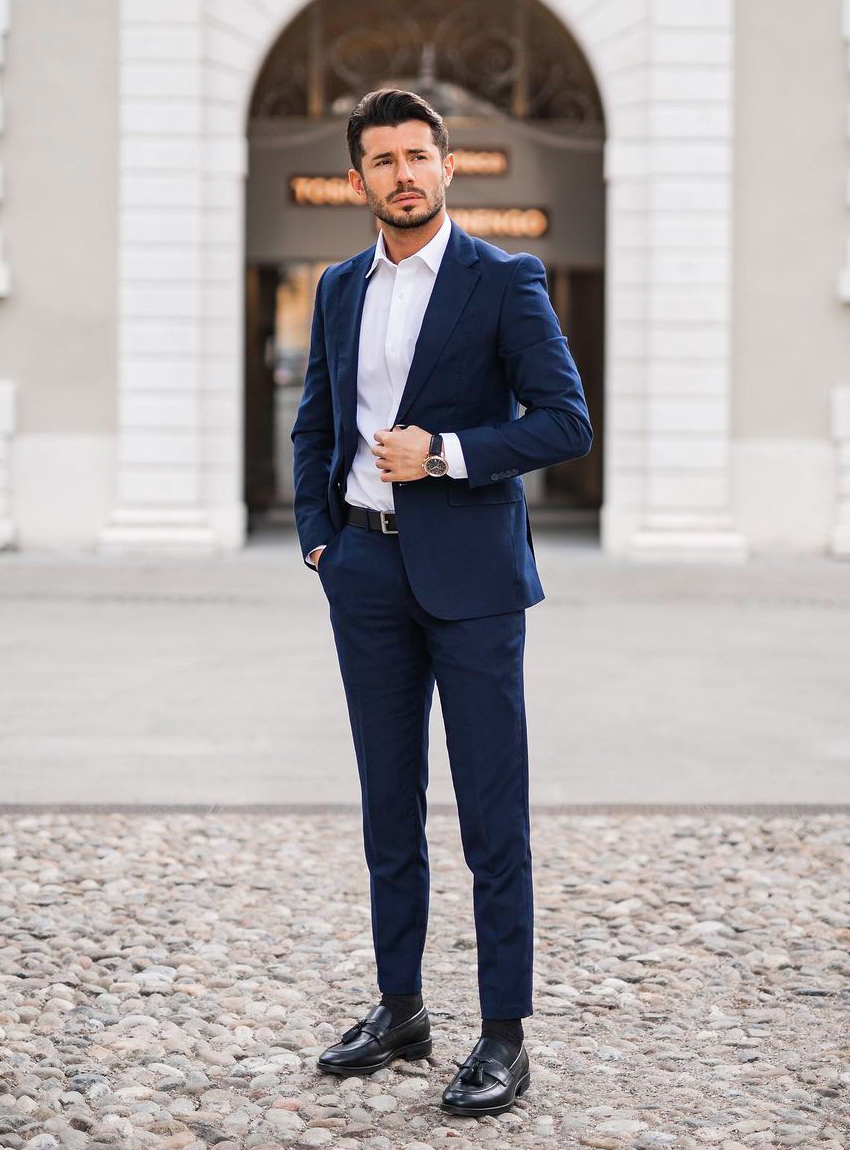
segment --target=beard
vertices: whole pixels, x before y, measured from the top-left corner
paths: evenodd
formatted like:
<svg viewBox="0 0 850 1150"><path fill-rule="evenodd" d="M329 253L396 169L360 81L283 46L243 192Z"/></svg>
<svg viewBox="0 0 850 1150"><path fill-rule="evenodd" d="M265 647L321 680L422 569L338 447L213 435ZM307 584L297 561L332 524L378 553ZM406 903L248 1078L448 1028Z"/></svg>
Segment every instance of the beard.
<svg viewBox="0 0 850 1150"><path fill-rule="evenodd" d="M423 226L436 217L443 208L445 201L445 184L439 185L430 200L422 189L414 188L409 189L410 194L415 193L423 197L421 201L410 205L394 208L392 202L386 201L375 195L364 180L363 184L369 206L374 215L383 222L397 229L411 229ZM404 193L397 191L392 194L398 196Z"/></svg>

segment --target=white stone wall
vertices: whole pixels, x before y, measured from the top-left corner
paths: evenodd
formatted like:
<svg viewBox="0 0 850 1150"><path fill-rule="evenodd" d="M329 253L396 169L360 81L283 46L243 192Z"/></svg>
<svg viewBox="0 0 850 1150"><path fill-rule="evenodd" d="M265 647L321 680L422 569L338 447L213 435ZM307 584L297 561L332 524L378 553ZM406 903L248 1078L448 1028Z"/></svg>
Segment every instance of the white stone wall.
<svg viewBox="0 0 850 1150"><path fill-rule="evenodd" d="M834 526L836 491L835 449L832 442L818 439L765 437L760 439L734 439L732 447L733 507L736 519L753 555L780 554L824 554Z"/></svg>
<svg viewBox="0 0 850 1150"><path fill-rule="evenodd" d="M788 553L826 555L830 550L837 504L834 440L830 422L831 388L850 380L850 312L834 292L847 241L850 84L846 30L841 27L846 0L824 0L815 6L804 0L749 0L736 6L736 28L732 406L733 468L733 512L753 554Z"/></svg>
<svg viewBox="0 0 850 1150"><path fill-rule="evenodd" d="M844 303L850 303L850 222L848 228L847 243L844 264L839 274L837 286L839 297ZM850 0L842 0L842 17L844 44L846 53L848 73L850 70ZM848 167L846 189L846 206L850 212L850 167ZM850 138L850 101L848 101L847 112L847 134Z"/></svg>
<svg viewBox="0 0 850 1150"><path fill-rule="evenodd" d="M115 433L117 330L117 92L118 12L114 0L85 0L79 4L58 4L53 0L12 0L3 13L10 16L0 77L5 115L0 143L4 185L0 208L3 253L12 266L12 291L0 301L0 378L14 382L17 414L13 439L5 441L4 465L17 545L20 549L91 548L115 503Z"/></svg>
<svg viewBox="0 0 850 1150"><path fill-rule="evenodd" d="M836 456L836 514L831 543L833 553L840 557L850 557L850 384L837 386L833 389L831 413ZM850 305L850 228L849 226L845 264L839 277L838 289L840 300ZM843 28L848 68L850 72L850 0L843 0ZM846 191L846 204L850 210L850 168L848 168ZM850 102L848 102L847 117L847 132L850 137Z"/></svg>
<svg viewBox="0 0 850 1150"><path fill-rule="evenodd" d="M834 388L832 399L832 426L835 448L837 495L837 502L835 522L832 538L832 550L835 555L844 558L850 558L850 384Z"/></svg>
<svg viewBox="0 0 850 1150"><path fill-rule="evenodd" d="M11 547L16 540L11 514L10 492L11 454L11 441L15 423L14 386L10 381L0 381L0 549ZM3 73L5 61L5 38L9 28L9 0L0 0L0 299L8 295L10 290L10 271L3 259L3 225L4 175L2 144L5 118L5 108L3 94Z"/></svg>

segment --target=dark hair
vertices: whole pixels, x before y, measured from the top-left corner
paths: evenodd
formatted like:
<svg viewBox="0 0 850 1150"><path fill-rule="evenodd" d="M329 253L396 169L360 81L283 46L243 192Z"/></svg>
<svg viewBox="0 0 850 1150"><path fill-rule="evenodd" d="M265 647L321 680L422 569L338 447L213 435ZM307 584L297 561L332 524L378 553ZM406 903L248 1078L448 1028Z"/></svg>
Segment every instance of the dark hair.
<svg viewBox="0 0 850 1150"><path fill-rule="evenodd" d="M445 159L449 149L448 132L441 116L422 97L411 91L389 88L383 88L366 94L358 103L351 113L348 121L347 138L351 164L358 172L362 171L361 164L365 151L362 146L361 137L366 127L385 126L393 127L413 119L422 121L430 125L434 143L440 151L441 158Z"/></svg>

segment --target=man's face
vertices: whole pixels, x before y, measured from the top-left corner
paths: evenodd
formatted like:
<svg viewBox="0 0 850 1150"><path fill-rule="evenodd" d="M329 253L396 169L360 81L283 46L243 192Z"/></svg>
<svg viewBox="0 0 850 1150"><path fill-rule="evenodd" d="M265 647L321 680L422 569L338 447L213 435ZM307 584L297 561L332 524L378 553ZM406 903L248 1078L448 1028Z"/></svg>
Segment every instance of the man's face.
<svg viewBox="0 0 850 1150"><path fill-rule="evenodd" d="M430 126L422 121L410 120L393 127L369 127L362 132L361 141L365 153L362 159L362 174L353 169L349 169L349 180L357 192L365 198L374 215L384 222L399 229L420 227L438 215L445 203L445 189L451 181L453 169L453 156L449 153L444 162L433 140Z"/></svg>

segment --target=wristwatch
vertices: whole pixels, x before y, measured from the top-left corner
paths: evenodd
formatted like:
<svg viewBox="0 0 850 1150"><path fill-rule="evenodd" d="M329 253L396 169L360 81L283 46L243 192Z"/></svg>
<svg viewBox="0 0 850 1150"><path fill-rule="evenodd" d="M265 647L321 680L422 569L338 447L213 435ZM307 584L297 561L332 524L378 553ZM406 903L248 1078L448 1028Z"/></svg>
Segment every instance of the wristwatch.
<svg viewBox="0 0 850 1150"><path fill-rule="evenodd" d="M443 452L443 445L442 436L438 433L432 433L428 452L423 462L423 467L428 475L436 477L445 475L448 470L448 463Z"/></svg>

